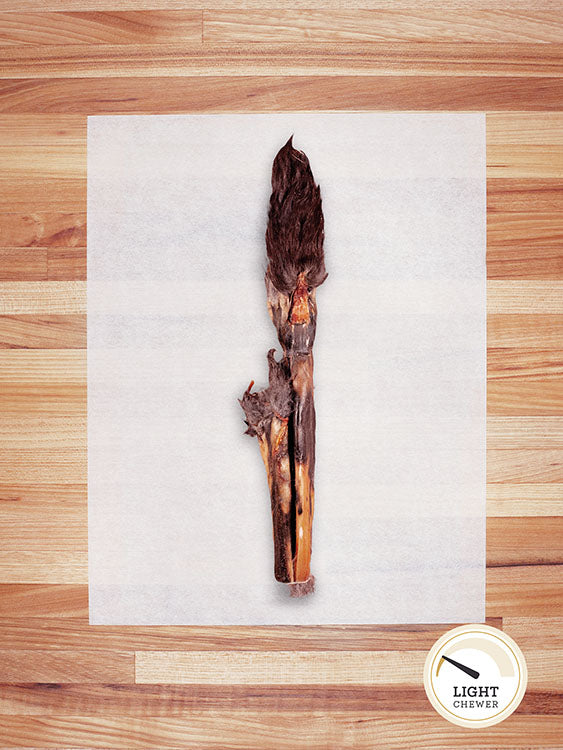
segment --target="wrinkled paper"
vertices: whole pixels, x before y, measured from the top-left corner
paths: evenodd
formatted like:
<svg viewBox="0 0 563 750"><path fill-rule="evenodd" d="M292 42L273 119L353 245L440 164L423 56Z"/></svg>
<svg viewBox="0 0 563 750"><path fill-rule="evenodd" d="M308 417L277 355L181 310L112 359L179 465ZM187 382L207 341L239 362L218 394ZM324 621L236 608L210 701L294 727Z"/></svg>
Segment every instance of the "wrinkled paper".
<svg viewBox="0 0 563 750"><path fill-rule="evenodd" d="M251 115L97 116L88 118L88 446L90 623L98 624L284 624L470 622L484 619L486 343L485 117L480 114L304 113ZM278 342L267 313L264 283L266 227L272 160L292 133L295 147L306 152L323 197L327 281L317 290L318 326L314 350L317 421L316 491L312 565L317 591L304 599L290 599L288 587L274 581L272 530L267 480L256 439L244 435L243 413L237 401L253 378L259 388L267 384L266 352Z"/></svg>

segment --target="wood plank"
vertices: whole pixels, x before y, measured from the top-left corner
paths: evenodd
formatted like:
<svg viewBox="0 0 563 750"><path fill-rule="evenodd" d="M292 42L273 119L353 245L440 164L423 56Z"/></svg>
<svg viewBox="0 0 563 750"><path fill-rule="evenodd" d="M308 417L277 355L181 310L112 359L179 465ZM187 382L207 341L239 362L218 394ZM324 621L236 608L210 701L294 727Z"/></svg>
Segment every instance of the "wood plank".
<svg viewBox="0 0 563 750"><path fill-rule="evenodd" d="M11 385L26 384L38 387L45 386L62 385L66 384L70 386L85 385L86 379L86 351L60 350L28 351L22 350L5 350L0 352L0 385L4 386Z"/></svg>
<svg viewBox="0 0 563 750"><path fill-rule="evenodd" d="M487 421L487 449L548 449L563 448L563 416L548 417L488 416Z"/></svg>
<svg viewBox="0 0 563 750"><path fill-rule="evenodd" d="M86 213L17 213L0 213L0 248L30 248L34 247L43 248L86 248ZM18 131L21 124L18 122Z"/></svg>
<svg viewBox="0 0 563 750"><path fill-rule="evenodd" d="M146 0L0 0L0 11L17 12L24 10L37 11L77 11L110 10L114 11L146 9L147 5ZM349 8L420 10L421 4L417 4L412 0L351 0L346 4ZM279 8L279 4L271 0L246 0L242 3L237 0L206 0L205 7L215 9L237 9L241 7L262 9L267 8ZM203 6L200 0L158 0L158 8L172 10L178 8L199 9ZM501 0L496 6L511 9L520 9L525 12L537 10L537 0ZM465 0L464 8L485 9L490 8L490 0ZM340 10L342 3L337 0L319 0L316 7L329 9ZM558 0L542 0L542 8L557 13L560 7ZM459 0L439 0L438 7L451 10L459 8ZM309 9L311 5L310 0L292 0L292 8L297 9Z"/></svg>
<svg viewBox="0 0 563 750"><path fill-rule="evenodd" d="M0 641L6 649L76 650L101 648L107 650L207 651L244 650L251 651L286 652L292 650L316 652L321 651L363 651L427 650L450 627L445 625L405 625L401 626L361 625L339 626L278 626L274 627L250 626L211 627L191 626L126 626L91 626L81 620L40 617L29 619L14 616L9 618L0 618ZM487 620L489 625L500 628L502 624L499 618Z"/></svg>
<svg viewBox="0 0 563 750"><path fill-rule="evenodd" d="M535 314L547 313L552 314L563 314L563 281L548 281L516 280L504 281L492 280L487 282L487 314L494 314L520 313ZM563 272L563 253L561 259L561 269Z"/></svg>
<svg viewBox="0 0 563 750"><path fill-rule="evenodd" d="M449 11L438 5L433 7L428 5L406 11L385 9L301 10L298 14L289 9L249 10L203 10L203 41L247 43L273 41L296 43L308 41L335 43L341 41L399 42L404 40L423 41L490 42L497 43L550 42L554 43L563 41L563 22L552 10L541 10L512 12L506 9L485 8Z"/></svg>
<svg viewBox="0 0 563 750"><path fill-rule="evenodd" d="M47 253L47 276L49 281L81 281L86 280L87 270L87 256L85 247L49 247Z"/></svg>
<svg viewBox="0 0 563 750"><path fill-rule="evenodd" d="M541 379L546 386L548 380L559 380L563 374L563 362L561 358L559 349L546 350L521 347L517 348L497 348L489 347L487 353L487 375L489 383L494 380L514 380L535 382Z"/></svg>
<svg viewBox="0 0 563 750"><path fill-rule="evenodd" d="M425 653L421 651L404 651L400 653L384 651L319 651L315 652L295 651L278 652L230 651L135 651L135 683L202 684L262 684L410 684L418 681L424 665Z"/></svg>
<svg viewBox="0 0 563 750"><path fill-rule="evenodd" d="M0 410L6 414L19 415L31 415L71 417L86 417L87 406L86 401L87 392L85 384L71 384L67 383L60 385L38 386L33 384L24 383L4 386L0 392Z"/></svg>
<svg viewBox="0 0 563 750"><path fill-rule="evenodd" d="M246 710L277 711L316 711L321 710L372 711L375 705L378 711L429 713L430 706L422 686L368 685L262 686L259 691L254 686L176 685L99 685L22 683L18 684L0 685L0 714L41 715L62 713L84 716L179 716L195 709L236 709L243 705ZM563 695L553 692L528 689L518 709L518 714L563 714Z"/></svg>
<svg viewBox="0 0 563 750"><path fill-rule="evenodd" d="M562 616L563 583L557 582L540 583L504 582L488 582L486 588L486 608L487 616L493 617L528 616L534 617L555 616Z"/></svg>
<svg viewBox="0 0 563 750"><path fill-rule="evenodd" d="M134 653L125 651L106 651L98 650L94 653L86 651L68 651L64 650L50 651L28 650L21 649L13 650L1 649L0 654L0 682L13 682L17 681L30 682L64 683L113 682L130 683L134 681Z"/></svg>
<svg viewBox="0 0 563 750"><path fill-rule="evenodd" d="M88 574L87 545L83 542L81 551L76 549L72 539L62 539L60 544L54 545L52 549L35 550L29 551L21 549L7 551L0 547L0 580L5 584L88 584ZM66 541L66 549L62 549Z"/></svg>
<svg viewBox="0 0 563 750"><path fill-rule="evenodd" d="M53 445L41 446L39 441L32 447L12 447L8 444L4 445L0 457L0 471L4 481L13 484L23 481L55 483L59 478L73 484L87 481L87 462L86 447L83 440L83 445L63 447L58 441ZM51 516L45 526L41 523L29 532L35 534L48 535L50 542L54 542L61 534L66 543L66 537L72 535L75 541L78 534L83 538L86 532L81 526L85 526L86 518L80 513L80 523L73 525L72 515L66 510L66 523L64 515L58 518ZM14 545L28 545L24 548L30 552L42 543L40 539L28 538L27 534L21 537L17 533L20 527L21 522L18 518L13 525L7 523L3 531L3 550L6 551Z"/></svg>
<svg viewBox="0 0 563 750"><path fill-rule="evenodd" d="M503 630L513 637L522 649L543 649L547 650L563 648L563 617L508 617L503 623Z"/></svg>
<svg viewBox="0 0 563 750"><path fill-rule="evenodd" d="M562 44L525 43L513 45L491 42L464 44L448 41L400 41L390 44L385 41L289 42L283 39L258 44L213 42L202 45L201 40L179 42L172 34L168 43L92 44L15 45L3 47L3 65L0 78L9 79L85 78L146 76L167 78L173 76L298 76L319 75L374 76L489 76L497 78L514 77L524 81L532 78L559 77L563 74Z"/></svg>
<svg viewBox="0 0 563 750"><path fill-rule="evenodd" d="M548 564L539 563L535 564L500 565L487 567L487 585L491 585L500 584L509 586L515 584L519 585L530 584L538 585L547 584L561 584L563 567L560 563Z"/></svg>
<svg viewBox="0 0 563 750"><path fill-rule="evenodd" d="M163 81L160 77L96 78L7 79L0 82L0 113L24 114L63 113L70 111L79 114L157 113L263 111L296 111L326 108L328 101L333 110L437 110L559 111L563 94L563 78L482 77L470 76L462 78L442 76L340 76L246 76L226 78L219 76L195 76L171 77Z"/></svg>
<svg viewBox="0 0 563 750"><path fill-rule="evenodd" d="M553 349L560 350L563 344L563 318L558 315L545 315L523 314L516 315L506 314L490 314L487 319L487 342L489 348L512 348L516 347L535 348L545 350Z"/></svg>
<svg viewBox="0 0 563 750"><path fill-rule="evenodd" d="M0 316L0 349L22 348L33 349L80 349L86 347L86 315L54 315L34 315Z"/></svg>
<svg viewBox="0 0 563 750"><path fill-rule="evenodd" d="M563 238L563 230L561 226L561 218L557 212L549 213L510 212L504 213L492 212L487 215L487 246L490 251L496 250L497 254L504 249L529 249L558 250L559 265L558 269L560 277L563 270L563 259L561 255L561 242ZM504 151L509 152L509 147L503 146ZM556 253L552 254L557 257Z"/></svg>
<svg viewBox="0 0 563 750"><path fill-rule="evenodd" d="M67 212L82 213L86 211L86 180L82 178L41 178L34 175L13 177L3 177L0 171L0 212L30 213Z"/></svg>
<svg viewBox="0 0 563 750"><path fill-rule="evenodd" d="M19 618L51 617L59 620L63 618L79 618L84 622L88 622L88 586L83 584L79 585L73 584L28 584L7 583L1 582L0 587L0 617L7 617L12 616L16 613Z"/></svg>
<svg viewBox="0 0 563 750"><path fill-rule="evenodd" d="M487 479L488 483L503 482L515 484L522 483L526 484L535 482L544 483L561 483L563 479L563 456L560 450L487 450Z"/></svg>
<svg viewBox="0 0 563 750"><path fill-rule="evenodd" d="M546 380L539 379L522 381L514 379L500 379L487 382L487 408L488 414L498 416L557 416L563 414L563 378Z"/></svg>
<svg viewBox="0 0 563 750"><path fill-rule="evenodd" d="M563 182L555 179L541 179L497 177L490 176L487 180L487 214L489 215L493 212L541 212L546 213L563 211ZM517 113L510 113L510 117Z"/></svg>
<svg viewBox="0 0 563 750"><path fill-rule="evenodd" d="M528 244L525 240L520 245L507 233L504 237L502 246L489 245L487 249L487 279L561 279L561 254L559 249L552 246L550 240L545 241L545 245L537 246L532 243ZM528 228L533 232L531 223ZM552 231L546 226L546 231ZM510 244L514 241L514 245Z"/></svg>
<svg viewBox="0 0 563 750"><path fill-rule="evenodd" d="M87 448L87 423L85 418L73 418L53 416L48 418L33 416L21 416L7 415L0 423L0 440L3 446L8 452L23 451L34 449L66 452L74 450L79 453ZM0 486L0 500L3 496L3 487L16 485L3 482ZM82 486L79 481L72 486ZM37 484L31 484L32 490ZM2 513L2 506L0 502L0 513ZM54 481L53 487L58 487ZM41 500L46 500L42 495ZM40 511L40 506L35 508ZM64 508L68 510L66 503Z"/></svg>
<svg viewBox="0 0 563 750"><path fill-rule="evenodd" d="M487 518L487 567L530 565L563 565L563 518L559 517L545 518Z"/></svg>
<svg viewBox="0 0 563 750"><path fill-rule="evenodd" d="M47 249L41 248L0 248L0 281L13 281L26 280L33 281L46 280L48 277L47 254Z"/></svg>
<svg viewBox="0 0 563 750"><path fill-rule="evenodd" d="M285 652L223 651L135 651L135 683L140 684L223 684L228 680L230 684L278 685L313 684L355 684L418 685L426 657L426 651L387 652L383 651L327 651L307 652L294 650ZM528 651L526 657L529 673L528 684L535 689L560 689L563 685L563 650L547 650L543 652Z"/></svg>
<svg viewBox="0 0 563 750"><path fill-rule="evenodd" d="M44 283L40 282L0 282L0 314L9 316L18 315L45 315L82 314L86 312L86 282L53 282Z"/></svg>
<svg viewBox="0 0 563 750"><path fill-rule="evenodd" d="M242 738L245 750L324 750L328 747L353 747L357 750L372 750L377 746L395 750L411 746L428 750L438 747L447 750L454 748L476 748L492 750L520 746L522 736L536 748L556 748L560 738L560 717L518 715L495 727L482 729L478 733L447 723L433 711L421 714L377 712L373 709L367 712L320 710L313 713L304 711L272 712L262 711L218 710L200 711L196 709L181 717L94 717L55 715L44 717L22 716L5 716L0 719L0 730L3 734L5 747L40 747L113 748L117 750L139 750L147 747L218 748L240 748Z"/></svg>
<svg viewBox="0 0 563 750"><path fill-rule="evenodd" d="M555 145L511 145L509 150L505 145L487 145L487 177L532 178L538 179L547 178L563 178L563 146ZM509 153L509 159L505 158Z"/></svg>
<svg viewBox="0 0 563 750"><path fill-rule="evenodd" d="M496 113L487 113L487 143L495 146L511 144L516 145L563 145L563 112L543 113Z"/></svg>
<svg viewBox="0 0 563 750"><path fill-rule="evenodd" d="M42 12L0 13L0 45L45 45L78 43L83 44L141 44L168 43L173 40L185 42L201 42L202 26L202 12L197 10L144 10L128 12Z"/></svg>
<svg viewBox="0 0 563 750"><path fill-rule="evenodd" d="M488 483L487 488L487 517L534 516L563 516L563 484L512 484Z"/></svg>

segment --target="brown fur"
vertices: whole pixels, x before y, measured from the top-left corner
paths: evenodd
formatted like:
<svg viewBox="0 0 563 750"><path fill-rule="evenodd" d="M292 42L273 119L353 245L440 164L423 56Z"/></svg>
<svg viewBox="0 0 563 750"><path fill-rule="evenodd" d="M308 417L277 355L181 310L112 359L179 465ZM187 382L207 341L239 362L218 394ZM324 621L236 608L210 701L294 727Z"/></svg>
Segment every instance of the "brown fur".
<svg viewBox="0 0 563 750"><path fill-rule="evenodd" d="M304 272L307 285L313 288L319 286L325 279L327 274L324 263L324 224L320 188L316 185L307 156L293 147L292 136L275 157L272 170L272 193L270 201L269 218L266 234L266 243L269 262L267 273L275 287L281 292L291 294L297 286L299 274Z"/></svg>

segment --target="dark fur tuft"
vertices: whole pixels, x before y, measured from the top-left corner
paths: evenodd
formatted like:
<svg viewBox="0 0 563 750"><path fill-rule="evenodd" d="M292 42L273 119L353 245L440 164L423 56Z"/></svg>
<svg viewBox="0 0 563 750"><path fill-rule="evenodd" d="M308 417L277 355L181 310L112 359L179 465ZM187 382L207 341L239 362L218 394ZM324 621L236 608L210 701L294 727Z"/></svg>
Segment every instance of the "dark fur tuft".
<svg viewBox="0 0 563 750"><path fill-rule="evenodd" d="M247 426L246 435L255 436L263 434L268 424L274 416L284 419L288 418L292 412L294 407L290 376L287 364L283 360L278 363L275 359L275 349L271 349L268 353L269 377L269 384L267 388L251 394L252 383L239 401L245 413Z"/></svg>
<svg viewBox="0 0 563 750"><path fill-rule="evenodd" d="M272 191L266 235L266 242L269 264L267 272L274 286L281 292L289 294L295 289L299 274L305 272L307 285L317 287L324 281L327 275L324 263L323 241L324 237L324 224L320 188L315 183L307 156L293 147L292 136L275 157L272 170Z"/></svg>

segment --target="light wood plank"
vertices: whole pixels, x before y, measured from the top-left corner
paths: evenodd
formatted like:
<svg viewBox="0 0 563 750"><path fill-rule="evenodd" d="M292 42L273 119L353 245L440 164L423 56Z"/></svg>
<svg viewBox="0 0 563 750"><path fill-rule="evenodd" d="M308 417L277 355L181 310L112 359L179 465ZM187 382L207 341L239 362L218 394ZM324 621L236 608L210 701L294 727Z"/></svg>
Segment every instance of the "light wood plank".
<svg viewBox="0 0 563 750"><path fill-rule="evenodd" d="M38 351L12 350L0 351L0 383L2 387L10 385L27 384L37 387L59 385L66 385L70 386L85 385L86 379L86 352L78 350L53 350Z"/></svg>
<svg viewBox="0 0 563 750"><path fill-rule="evenodd" d="M473 12L463 9L448 11L439 5L433 8L426 6L417 9L414 5L408 11L380 9L374 10L347 9L338 11L323 9L295 11L286 9L267 10L203 10L203 41L249 43L263 41L305 42L376 41L396 42L406 40L425 41L492 42L496 43L549 42L555 43L563 41L563 21L551 11L537 8L532 12L512 12L505 9L481 8Z"/></svg>
<svg viewBox="0 0 563 750"><path fill-rule="evenodd" d="M325 626L240 626L218 627L182 626L129 626L125 628L118 626L91 626L79 619L39 617L34 618L10 617L0 619L0 642L5 649L78 650L82 649L173 651L218 651L234 650L284 652L292 650L316 652L321 651L363 651L427 650L449 627L444 625L379 626L375 625ZM503 627L499 618L486 621L493 627Z"/></svg>
<svg viewBox="0 0 563 750"><path fill-rule="evenodd" d="M24 347L30 349L78 349L86 347L86 315L45 315L41 316L29 315L21 315L19 316L0 316L0 349L20 348Z"/></svg>
<svg viewBox="0 0 563 750"><path fill-rule="evenodd" d="M77 11L110 10L114 11L144 9L148 6L146 0L0 0L0 10L14 12L25 10L36 11ZM422 7L429 6L434 10L437 4L427 0L417 3L412 0L349 0L345 5L350 8L418 10ZM271 0L207 0L204 7L213 9L268 8L279 9L279 4ZM499 0L494 7L510 9L520 9L525 12L537 10L538 0ZM199 9L203 6L200 0L158 0L158 7L162 9ZM490 8L490 0L465 0L464 8L485 9ZM319 0L316 7L337 10L341 10L342 3L337 0ZM549 10L557 14L560 8L558 0L542 0L541 7L545 11ZM438 7L445 9L459 9L459 0L439 0ZM310 9L311 5L310 0L292 0L291 7L297 10Z"/></svg>
<svg viewBox="0 0 563 750"><path fill-rule="evenodd" d="M487 450L487 482L505 482L515 484L536 482L559 483L563 482L563 455L561 451L555 450Z"/></svg>
<svg viewBox="0 0 563 750"><path fill-rule="evenodd" d="M524 347L512 348L496 348L489 346L487 354L487 375L490 386L493 380L507 380L536 382L540 380L546 385L548 380L559 380L563 375L563 362L561 358L559 349L532 349Z"/></svg>
<svg viewBox="0 0 563 750"><path fill-rule="evenodd" d="M545 178L563 178L563 146L555 145L511 145L509 151L505 146L487 145L487 177L530 178L540 179ZM505 159L508 152L509 158Z"/></svg>
<svg viewBox="0 0 563 750"><path fill-rule="evenodd" d="M79 282L0 282L0 315L45 315L82 314L86 312L86 282Z"/></svg>
<svg viewBox="0 0 563 750"><path fill-rule="evenodd" d="M563 145L563 112L543 113L497 113L487 113L487 143L496 146L511 144L512 145Z"/></svg>
<svg viewBox="0 0 563 750"><path fill-rule="evenodd" d="M487 385L487 410L489 415L502 416L558 416L563 414L563 379L549 379L545 381L539 378L535 381L533 380L501 379L489 381Z"/></svg>
<svg viewBox="0 0 563 750"><path fill-rule="evenodd" d="M517 448L532 449L563 448L563 416L551 417L527 417L509 416L505 417L487 416L487 448L492 449L513 449Z"/></svg>
<svg viewBox="0 0 563 750"><path fill-rule="evenodd" d="M90 717L55 715L47 717L10 716L0 718L0 726L6 747L43 747L113 748L117 750L141 750L148 746L163 748L240 748L242 737L245 750L324 750L328 747L353 747L357 750L372 750L377 746L397 750L407 747L416 747L422 750L469 748L496 750L518 746L524 736L528 743L532 740L535 748L556 748L560 738L560 716L515 716L500 725L475 732L449 724L434 712L414 713L355 712L318 710L314 712L221 711L200 711L196 709L181 717Z"/></svg>
<svg viewBox="0 0 563 750"><path fill-rule="evenodd" d="M503 622L503 630L516 640L520 647L525 650L530 649L547 650L563 648L563 617L508 617Z"/></svg>
<svg viewBox="0 0 563 750"><path fill-rule="evenodd" d="M563 484L512 484L488 483L487 488L487 517L558 516L563 515Z"/></svg>
<svg viewBox="0 0 563 750"><path fill-rule="evenodd" d="M529 281L513 280L507 281L489 280L487 284L487 314L523 313L532 314L563 314L563 281ZM561 258L561 269L563 272L563 252ZM560 323L563 325L563 318Z"/></svg>
<svg viewBox="0 0 563 750"><path fill-rule="evenodd" d="M81 114L220 112L296 111L326 108L328 101L333 110L435 110L559 111L563 94L563 77L500 77L394 76L282 76L228 77L217 76L149 77L56 78L0 81L0 114L25 114L62 113L70 111Z"/></svg>
<svg viewBox="0 0 563 750"><path fill-rule="evenodd" d="M135 651L135 683L140 684L223 684L227 681L231 684L277 685L282 684L361 684L418 685L426 657L426 651L404 651L400 653L381 651L306 652L293 650L284 652L226 651ZM528 651L526 657L529 673L528 684L534 689L557 689L563 687L563 650L550 650L542 652Z"/></svg>
<svg viewBox="0 0 563 750"><path fill-rule="evenodd" d="M128 44L167 43L173 40L185 42L201 42L202 26L202 13L198 10L144 10L128 12L70 12L0 13L0 45L45 45L78 43L83 44Z"/></svg>
<svg viewBox="0 0 563 750"><path fill-rule="evenodd" d="M51 651L27 650L21 649L13 650L1 649L0 654L0 682L44 682L51 683L64 682L68 683L109 682L129 683L134 681L134 656L133 652L107 651L98 650L94 653L86 651L67 651L63 650Z"/></svg>
<svg viewBox="0 0 563 750"><path fill-rule="evenodd" d="M81 550L77 550L71 537L66 537L57 545L53 545L53 549L34 550L30 551L19 549L7 551L0 547L0 580L6 584L88 584L88 574L87 545L83 540ZM78 533L84 538L84 533L81 529Z"/></svg>
<svg viewBox="0 0 563 750"><path fill-rule="evenodd" d="M563 344L563 318L559 315L544 315L522 314L517 315L503 314L490 314L487 320L487 343L489 348L511 348L516 347L535 348L545 350L553 349L560 350Z"/></svg>
<svg viewBox="0 0 563 750"><path fill-rule="evenodd" d="M515 45L490 42L478 42L465 45L449 41L398 41L391 45L386 41L289 42L283 39L268 43L252 44L245 42L224 43L178 42L176 35L172 35L168 43L93 44L13 45L3 47L3 62L0 79L99 78L198 76L299 76L321 75L328 76L450 76L460 78L467 76L481 76L498 78L513 77L525 81L533 78L563 76L562 44L524 43Z"/></svg>
<svg viewBox="0 0 563 750"><path fill-rule="evenodd" d="M400 653L381 651L303 652L205 651L135 651L135 683L201 684L224 684L227 680L231 684L410 684L418 680L423 669L425 658L425 652L407 651Z"/></svg>

